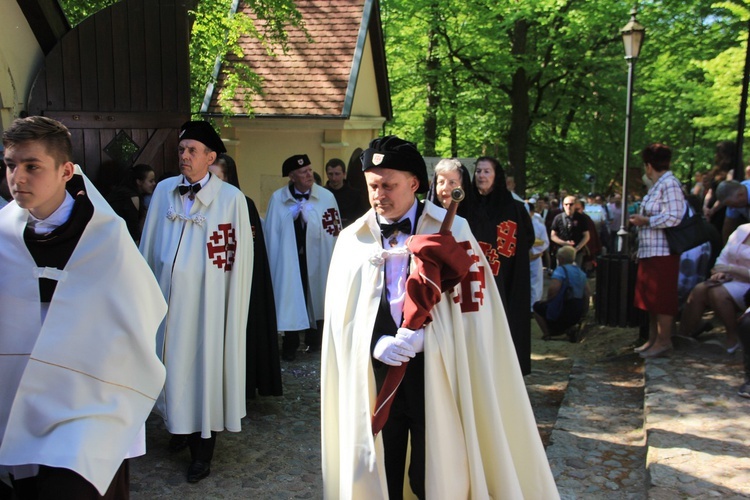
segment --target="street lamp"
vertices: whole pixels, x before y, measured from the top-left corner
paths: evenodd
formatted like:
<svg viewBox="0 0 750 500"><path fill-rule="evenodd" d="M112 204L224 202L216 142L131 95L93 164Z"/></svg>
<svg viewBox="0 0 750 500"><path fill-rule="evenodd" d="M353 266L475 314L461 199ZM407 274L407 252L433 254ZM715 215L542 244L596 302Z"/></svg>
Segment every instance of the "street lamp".
<svg viewBox="0 0 750 500"><path fill-rule="evenodd" d="M625 242L628 233L625 226L627 214L627 178L629 163L630 137L632 104L632 97L634 77L634 69L635 63L639 55L642 44L645 37L645 29L636 19L636 15L637 11L635 7L630 11L631 17L629 22L622 28L621 33L625 50L625 58L628 64L628 73L627 92L625 138L622 195L621 227L617 234L619 238L618 245L618 252L625 252Z"/></svg>

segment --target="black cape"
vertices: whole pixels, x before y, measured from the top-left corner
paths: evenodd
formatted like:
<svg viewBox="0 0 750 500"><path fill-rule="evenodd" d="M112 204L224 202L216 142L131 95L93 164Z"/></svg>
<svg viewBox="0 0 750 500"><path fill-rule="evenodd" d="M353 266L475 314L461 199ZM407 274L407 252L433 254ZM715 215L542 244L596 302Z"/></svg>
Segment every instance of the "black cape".
<svg viewBox="0 0 750 500"><path fill-rule="evenodd" d="M489 195L483 197L475 190L472 210L467 216L473 234L483 247L493 272L506 312L512 337L522 373L527 376L531 371L531 324L530 271L529 252L534 243L535 237L531 219L522 202L515 200L505 186L505 176L497 172L495 187Z"/></svg>
<svg viewBox="0 0 750 500"><path fill-rule="evenodd" d="M246 394L249 399L255 397L256 393L265 396L282 396L282 386L275 304L264 234L259 213L253 201L246 197L253 234L254 254L254 263L247 329L247 357Z"/></svg>

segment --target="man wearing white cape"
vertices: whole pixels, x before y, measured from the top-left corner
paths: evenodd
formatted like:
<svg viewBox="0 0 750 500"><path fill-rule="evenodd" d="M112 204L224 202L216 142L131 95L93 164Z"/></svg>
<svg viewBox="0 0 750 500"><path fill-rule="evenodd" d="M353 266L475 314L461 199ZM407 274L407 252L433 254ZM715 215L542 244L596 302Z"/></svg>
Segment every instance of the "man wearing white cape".
<svg viewBox="0 0 750 500"><path fill-rule="evenodd" d="M156 280L132 241L124 223L71 159L70 133L60 122L37 116L17 120L3 134L8 181L15 200L0 211L0 401L0 478L12 481L16 498L71 499L126 498L128 494L128 458L145 454L144 424L162 387L165 372L155 353L155 333L167 309ZM5 497L4 485L0 482L0 497Z"/></svg>
<svg viewBox="0 0 750 500"><path fill-rule="evenodd" d="M300 341L300 332L304 332L308 352L319 352L326 281L332 252L341 227L341 221L335 197L330 191L315 184L311 164L307 155L301 154L288 157L282 164L282 176L290 178L288 185L275 191L269 201L264 227L269 264L272 278L277 316L277 328L284 333L282 345L282 360L294 361Z"/></svg>
<svg viewBox="0 0 750 500"><path fill-rule="evenodd" d="M535 423L500 298L487 263L465 220L457 217L451 229L455 239L475 261L463 283L445 293L431 312L433 322L415 331L399 328L409 257L401 250L410 234L436 233L447 211L429 203L423 206L414 195L427 190L427 176L423 159L413 144L391 136L374 140L363 154L363 166L373 209L341 232L333 257L327 287L321 370L321 393L322 463L325 499L400 498L405 488L421 498L438 499L555 499L558 494ZM373 436L371 419L383 369L409 361L404 380L396 393L389 418L379 435ZM403 488L407 436L412 441L408 487Z"/></svg>
<svg viewBox="0 0 750 500"><path fill-rule="evenodd" d="M178 451L187 445L190 449L191 463L187 472L187 482L196 483L209 475L217 433L224 430L239 432L245 415L246 337L253 257L252 233L245 197L238 189L209 173L208 167L215 162L217 153L226 151L221 139L209 123L202 120L183 123L178 150L181 175L160 182L153 193L141 240L140 249L156 276L170 309L157 335L157 351L167 369L166 382L155 409L163 417L168 431L173 435L169 450Z"/></svg>

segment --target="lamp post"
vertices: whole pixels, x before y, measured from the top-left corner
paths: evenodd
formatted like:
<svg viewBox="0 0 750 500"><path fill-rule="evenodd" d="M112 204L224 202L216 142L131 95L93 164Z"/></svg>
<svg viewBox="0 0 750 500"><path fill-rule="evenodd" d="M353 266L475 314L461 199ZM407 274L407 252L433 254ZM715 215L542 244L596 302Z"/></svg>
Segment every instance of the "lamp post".
<svg viewBox="0 0 750 500"><path fill-rule="evenodd" d="M635 63L639 55L642 44L645 37L645 29L636 19L636 15L637 11L635 7L630 11L631 17L629 22L622 28L621 33L625 50L625 58L628 64L627 98L626 105L626 115L625 136L622 196L621 227L617 234L619 238L618 245L618 252L625 252L625 244L628 233L626 229L627 205L627 180L629 163L630 138L632 103L632 97L634 77L634 69Z"/></svg>

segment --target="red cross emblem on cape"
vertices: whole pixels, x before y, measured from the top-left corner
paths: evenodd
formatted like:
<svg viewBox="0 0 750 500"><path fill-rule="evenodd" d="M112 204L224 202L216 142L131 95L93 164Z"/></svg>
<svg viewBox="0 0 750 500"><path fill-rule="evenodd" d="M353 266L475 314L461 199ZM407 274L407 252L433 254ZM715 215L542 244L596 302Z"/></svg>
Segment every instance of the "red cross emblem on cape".
<svg viewBox="0 0 750 500"><path fill-rule="evenodd" d="M516 247L517 237L516 238L517 223L509 220L500 223L497 227L497 252L504 257L511 257L515 255L516 251Z"/></svg>
<svg viewBox="0 0 750 500"><path fill-rule="evenodd" d="M480 247L488 261L491 271L494 276L498 275L501 265L501 264L497 250L489 243L479 241L478 243Z"/></svg>
<svg viewBox="0 0 750 500"><path fill-rule="evenodd" d="M207 244L207 248L208 256L211 261L218 269L222 269L226 272L231 271L234 262L237 249L237 241L235 235L235 230L230 223L218 224L218 229L212 233Z"/></svg>
<svg viewBox="0 0 750 500"><path fill-rule="evenodd" d="M339 215L336 209L330 208L325 212L323 213L322 220L322 225L324 230L329 234L333 236L338 236L341 230L341 223Z"/></svg>
<svg viewBox="0 0 750 500"><path fill-rule="evenodd" d="M486 287L486 282L483 270L483 266L478 265L480 260L478 255L474 254L471 243L467 241L456 242L465 249L473 262L469 271L460 282L460 292L453 297L453 301L460 304L462 313L471 312L477 312L483 303L484 297L484 291Z"/></svg>

